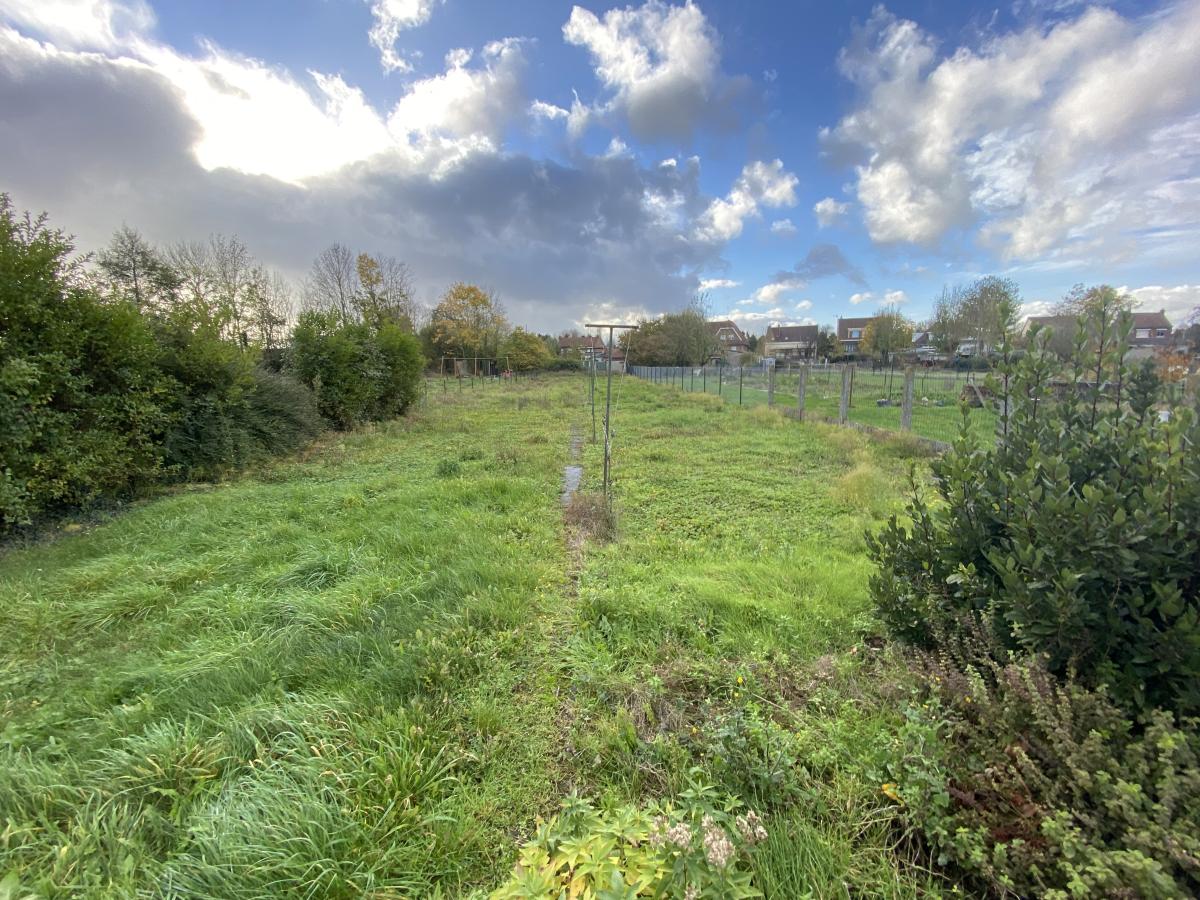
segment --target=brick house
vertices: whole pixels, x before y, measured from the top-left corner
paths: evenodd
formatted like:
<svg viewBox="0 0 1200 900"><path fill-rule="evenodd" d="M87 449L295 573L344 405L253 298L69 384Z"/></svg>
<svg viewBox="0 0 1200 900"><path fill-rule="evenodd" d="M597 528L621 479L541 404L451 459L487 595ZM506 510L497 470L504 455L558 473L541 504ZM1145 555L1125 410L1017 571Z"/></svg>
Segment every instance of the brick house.
<svg viewBox="0 0 1200 900"><path fill-rule="evenodd" d="M735 322L728 320L708 321L707 324L710 331L718 341L722 353L730 353L739 354L749 350L749 343L748 338Z"/></svg>
<svg viewBox="0 0 1200 900"><path fill-rule="evenodd" d="M852 355L857 353L867 326L877 317L859 317L857 318L838 318L837 323L837 338L842 354Z"/></svg>

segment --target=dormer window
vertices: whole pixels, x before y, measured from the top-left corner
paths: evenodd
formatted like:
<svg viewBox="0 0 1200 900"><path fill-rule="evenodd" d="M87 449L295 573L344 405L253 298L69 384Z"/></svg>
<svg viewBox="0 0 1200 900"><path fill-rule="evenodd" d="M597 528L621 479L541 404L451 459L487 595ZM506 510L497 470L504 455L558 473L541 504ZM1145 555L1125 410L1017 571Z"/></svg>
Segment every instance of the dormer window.
<svg viewBox="0 0 1200 900"><path fill-rule="evenodd" d="M1148 339L1151 334L1151 329L1147 328L1137 328L1136 331L1136 338L1141 339Z"/></svg>

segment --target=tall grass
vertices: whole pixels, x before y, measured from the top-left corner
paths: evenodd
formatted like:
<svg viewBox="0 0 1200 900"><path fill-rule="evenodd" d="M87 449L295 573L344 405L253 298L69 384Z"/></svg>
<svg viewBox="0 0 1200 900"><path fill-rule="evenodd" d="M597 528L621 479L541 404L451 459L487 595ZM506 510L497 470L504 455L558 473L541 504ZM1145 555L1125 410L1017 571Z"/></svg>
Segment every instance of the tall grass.
<svg viewBox="0 0 1200 900"><path fill-rule="evenodd" d="M790 799L771 805L771 839L755 862L761 886L774 896L914 893L929 881L894 851L893 814L877 788L874 762L896 721L886 694L902 669L863 642L877 627L868 609L861 531L889 509L911 449L783 420L625 382L615 412L614 529L578 550L565 542L560 490L572 424L587 421L585 381L566 378L438 394L408 419L321 440L299 458L216 487L185 487L92 529L0 556L0 632L9 637L0 665L0 874L24 892L48 896L362 897L465 896L494 887L511 868L519 841L572 790L633 802L678 790L694 765L716 778L755 780L756 731L734 767L717 763L712 748L743 746L729 722L775 721L764 732ZM598 487L599 445L583 446L584 493ZM856 470L873 465L868 503L855 498Z"/></svg>

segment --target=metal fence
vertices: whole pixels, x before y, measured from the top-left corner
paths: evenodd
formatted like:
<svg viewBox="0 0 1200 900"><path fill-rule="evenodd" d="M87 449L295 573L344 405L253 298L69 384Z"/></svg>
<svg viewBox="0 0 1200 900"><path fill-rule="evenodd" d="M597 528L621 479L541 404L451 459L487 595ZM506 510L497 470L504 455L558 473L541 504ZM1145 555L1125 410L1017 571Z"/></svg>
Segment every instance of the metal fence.
<svg viewBox="0 0 1200 900"><path fill-rule="evenodd" d="M985 435L994 432L996 412L979 391L983 380L979 373L919 367L875 369L850 365L816 363L811 365L658 367L630 366L630 375L685 392L700 392L720 396L726 401L743 406L772 405L803 419L867 426L886 430L907 431L931 440L948 443L957 436L962 422L962 400L967 400L967 425Z"/></svg>

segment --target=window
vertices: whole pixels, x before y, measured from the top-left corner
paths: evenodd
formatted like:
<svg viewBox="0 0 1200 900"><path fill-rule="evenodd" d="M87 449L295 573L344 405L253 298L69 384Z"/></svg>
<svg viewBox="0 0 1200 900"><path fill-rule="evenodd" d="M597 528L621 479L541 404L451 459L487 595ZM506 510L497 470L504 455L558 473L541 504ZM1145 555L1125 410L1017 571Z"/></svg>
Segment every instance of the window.
<svg viewBox="0 0 1200 900"><path fill-rule="evenodd" d="M861 329L853 328L849 330L849 339L859 339L861 336Z"/></svg>
<svg viewBox="0 0 1200 900"><path fill-rule="evenodd" d="M1141 339L1145 339L1149 338L1151 333L1151 329L1147 328L1137 328L1135 334L1136 338Z"/></svg>
<svg viewBox="0 0 1200 900"><path fill-rule="evenodd" d="M1156 337L1162 338L1167 336L1167 329L1163 328L1159 328L1156 332Z"/></svg>

